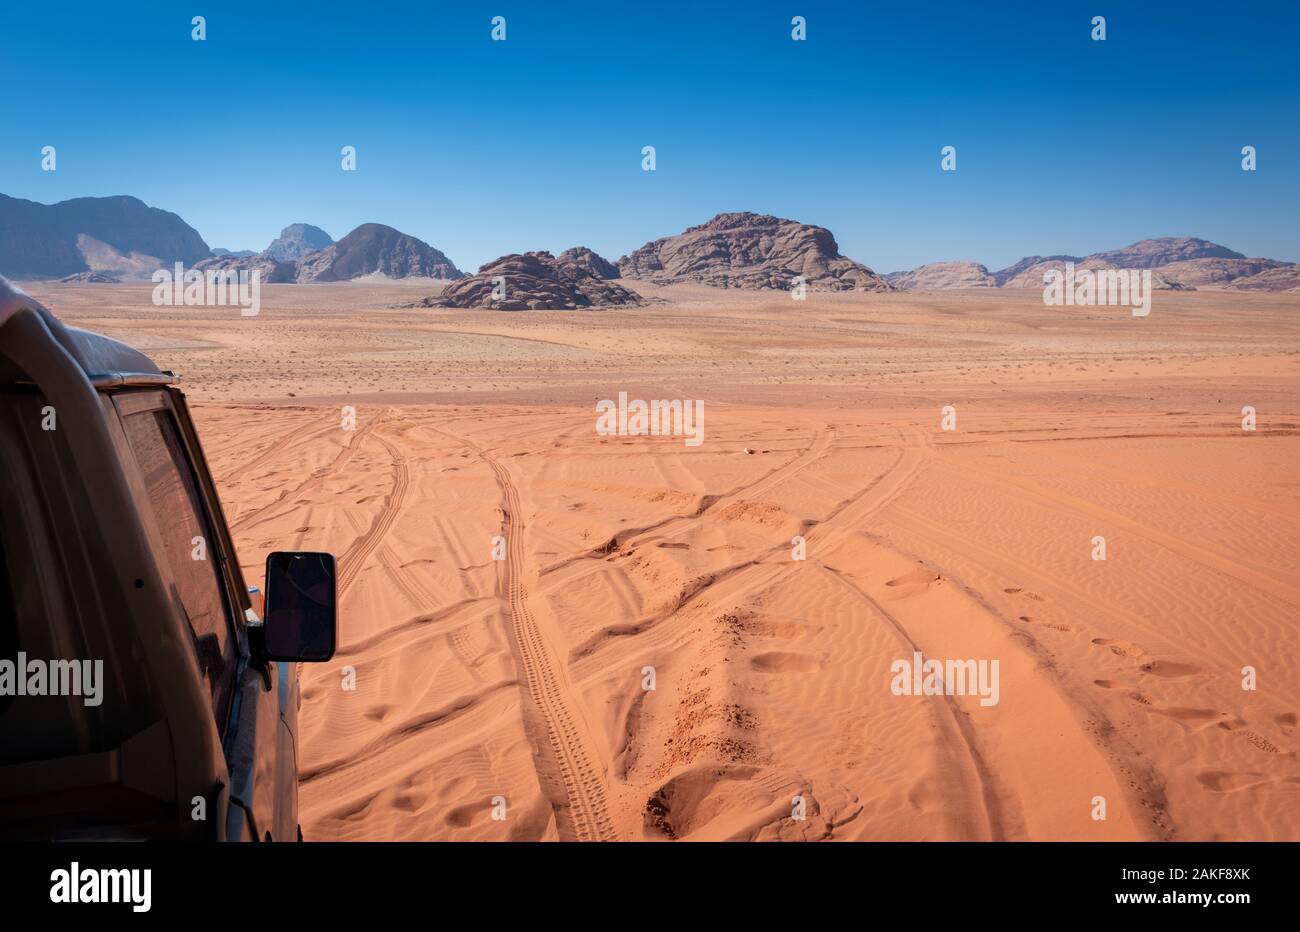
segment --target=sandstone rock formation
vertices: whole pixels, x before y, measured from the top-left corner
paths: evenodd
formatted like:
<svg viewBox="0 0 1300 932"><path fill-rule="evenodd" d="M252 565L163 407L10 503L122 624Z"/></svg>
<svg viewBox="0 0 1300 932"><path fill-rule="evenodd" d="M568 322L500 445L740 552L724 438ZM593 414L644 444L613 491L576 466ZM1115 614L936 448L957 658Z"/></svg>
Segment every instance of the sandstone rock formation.
<svg viewBox="0 0 1300 932"><path fill-rule="evenodd" d="M1158 268L1175 262L1206 258L1244 259L1244 255L1203 239L1192 237L1158 237L1139 241L1123 248L1095 253L1084 258L1085 262L1107 263L1109 268Z"/></svg>
<svg viewBox="0 0 1300 932"><path fill-rule="evenodd" d="M263 252L263 255L280 262L296 262L311 253L329 246L335 242L326 232L315 226L303 223L295 223L284 228L277 239L273 240Z"/></svg>
<svg viewBox="0 0 1300 932"><path fill-rule="evenodd" d="M811 291L890 291L889 284L870 268L841 256L833 234L823 228L750 212L722 213L703 224L646 244L616 263L623 277L659 283L697 282L718 287L790 290L795 278L801 275Z"/></svg>
<svg viewBox="0 0 1300 932"><path fill-rule="evenodd" d="M66 276L58 280L62 283L88 283L95 284L120 283L122 279L104 272L96 271L86 271Z"/></svg>
<svg viewBox="0 0 1300 932"><path fill-rule="evenodd" d="M1203 239L1191 237L1158 237L1139 241L1123 248L1098 252L1082 257L1063 255L1044 257L1033 256L1024 258L1012 266L993 274L1001 287L1022 288L1043 288L1043 275L1049 268L1062 269L1066 261L1072 261L1078 269L1159 269L1153 276L1154 287L1181 290L1198 288L1202 279L1214 277L1213 269L1227 270L1236 261L1270 261L1266 260L1246 260L1240 253ZM1199 266L1186 263L1210 263Z"/></svg>
<svg viewBox="0 0 1300 932"><path fill-rule="evenodd" d="M1262 271L1254 275L1234 279L1226 286L1226 290L1241 291L1262 291L1295 293L1300 291L1300 264L1288 264Z"/></svg>
<svg viewBox="0 0 1300 932"><path fill-rule="evenodd" d="M907 272L898 272L887 275L886 280L895 288L905 291L927 291L995 287L997 282L985 266L969 261L951 261L927 264Z"/></svg>
<svg viewBox="0 0 1300 932"><path fill-rule="evenodd" d="M464 276L443 253L420 240L383 224L365 223L337 242L310 254L301 260L297 278L299 282L321 282L350 280L370 275L377 275L392 278L426 277L452 280Z"/></svg>
<svg viewBox="0 0 1300 932"><path fill-rule="evenodd" d="M1293 268L1292 264L1275 260L1256 258L1241 259L1219 258L1201 258L1176 262L1160 267L1160 272L1165 278L1178 281L1189 287L1201 290L1218 290L1230 287L1230 283L1244 280L1270 270Z"/></svg>
<svg viewBox="0 0 1300 932"><path fill-rule="evenodd" d="M203 272L232 273L257 269L260 273L260 282L265 283L292 283L297 280L298 268L294 262L279 262L264 254L255 254L247 257L236 256L214 257L195 264L194 268Z"/></svg>
<svg viewBox="0 0 1300 932"><path fill-rule="evenodd" d="M1005 286L1011 279L1015 278L1028 269L1036 265L1049 262L1063 263L1067 261L1079 262L1082 257L1061 254L1049 256L1031 256L1025 257L1008 267L991 273L999 287Z"/></svg>
<svg viewBox="0 0 1300 932"><path fill-rule="evenodd" d="M426 306L512 310L546 309L555 310L615 306L639 306L647 303L640 295L612 281L595 274L584 264L542 251L506 255L482 266L474 276L450 283L439 295L422 300L419 305ZM501 300L493 300L499 284L505 289Z"/></svg>
<svg viewBox="0 0 1300 932"><path fill-rule="evenodd" d="M607 279L616 279L621 276L617 266L600 256L589 248L580 246L568 249L561 253L556 259L561 262L570 262L586 269L597 277Z"/></svg>
<svg viewBox="0 0 1300 932"><path fill-rule="evenodd" d="M1045 285L1044 277L1049 268L1064 272L1066 262L1057 260L1046 260L1031 265L1023 269L1020 273L1006 281L1002 287L1011 288L1031 288L1042 289ZM1195 290L1195 287L1176 278L1172 278L1164 274L1164 269L1150 269L1152 287L1159 290ZM1115 270L1127 268L1091 257L1085 257L1074 262L1076 273L1083 270L1099 271L1108 269ZM1142 271L1142 267L1129 266L1127 269Z"/></svg>

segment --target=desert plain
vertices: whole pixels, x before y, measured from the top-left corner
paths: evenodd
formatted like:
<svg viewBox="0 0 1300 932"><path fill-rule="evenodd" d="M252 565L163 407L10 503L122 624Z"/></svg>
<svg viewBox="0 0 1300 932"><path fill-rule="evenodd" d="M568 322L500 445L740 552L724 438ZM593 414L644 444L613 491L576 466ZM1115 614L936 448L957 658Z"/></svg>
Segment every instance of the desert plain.
<svg viewBox="0 0 1300 932"><path fill-rule="evenodd" d="M65 322L123 339L182 376L250 585L260 585L265 554L278 549L330 550L339 558L340 649L331 663L304 666L298 754L301 820L306 839L441 840L1179 840L1300 840L1300 295L1158 291L1146 319L1121 308L1045 307L1037 290L986 289L928 294L783 294L627 283L655 303L635 309L502 312L405 307L437 288L411 282L265 285L258 317L230 308L154 308L149 285L25 284ZM629 397L703 401L704 441L597 433L597 401ZM972 695L896 695L893 664L923 658L998 661L998 703Z"/></svg>

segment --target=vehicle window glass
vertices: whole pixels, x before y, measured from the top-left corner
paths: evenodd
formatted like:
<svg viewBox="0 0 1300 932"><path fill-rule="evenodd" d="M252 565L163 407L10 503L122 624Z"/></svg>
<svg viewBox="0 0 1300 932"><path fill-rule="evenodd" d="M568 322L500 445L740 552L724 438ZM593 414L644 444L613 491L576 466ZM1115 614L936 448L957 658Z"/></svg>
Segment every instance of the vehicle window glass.
<svg viewBox="0 0 1300 932"><path fill-rule="evenodd" d="M198 491L197 485L170 414L160 409L131 415L123 418L127 437L140 466L166 554L166 564L192 630L199 668L207 681L218 726L223 727L235 662L235 647L217 565L218 557Z"/></svg>
<svg viewBox="0 0 1300 932"><path fill-rule="evenodd" d="M72 688L55 690L52 679L37 693L0 695L0 766L107 751L145 729L161 715L157 692L146 673L136 626L124 623L126 608L110 558L111 532L96 521L93 495L96 478L75 464L63 429L49 429L49 402L36 391L0 391L0 658L17 675L18 660L25 658L29 681L33 664L50 672L60 669L60 682ZM0 803L0 824L9 815Z"/></svg>

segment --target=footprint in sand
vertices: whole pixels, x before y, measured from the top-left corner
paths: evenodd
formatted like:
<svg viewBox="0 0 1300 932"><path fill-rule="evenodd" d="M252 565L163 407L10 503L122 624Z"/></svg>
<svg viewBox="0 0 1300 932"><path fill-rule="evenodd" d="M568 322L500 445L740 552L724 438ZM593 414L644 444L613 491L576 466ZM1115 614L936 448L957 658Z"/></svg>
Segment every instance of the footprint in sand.
<svg viewBox="0 0 1300 932"><path fill-rule="evenodd" d="M1261 784L1261 774L1249 772L1204 771L1197 774L1197 780L1210 790L1218 792L1229 792Z"/></svg>
<svg viewBox="0 0 1300 932"><path fill-rule="evenodd" d="M489 807L484 804L469 804L453 808L447 811L445 818L446 823L452 826L462 828L467 827L478 821L483 821L489 814Z"/></svg>
<svg viewBox="0 0 1300 932"><path fill-rule="evenodd" d="M1183 722L1193 723L1200 722L1207 722L1221 717L1226 714L1212 709L1184 707L1167 707L1163 708L1151 705L1149 711Z"/></svg>
<svg viewBox="0 0 1300 932"><path fill-rule="evenodd" d="M1091 644L1106 647L1114 654L1121 657L1146 657L1146 651L1138 646L1126 641L1102 638L1093 638Z"/></svg>
<svg viewBox="0 0 1300 932"><path fill-rule="evenodd" d="M941 581L941 576L933 571L922 567L910 571L885 583L886 587L892 591L885 594L886 599L894 600L903 599L923 593Z"/></svg>
<svg viewBox="0 0 1300 932"><path fill-rule="evenodd" d="M1027 615L1023 615L1018 618L1022 622L1063 632L1068 632L1073 630L1071 626L1062 623L1041 621L1035 619Z"/></svg>
<svg viewBox="0 0 1300 932"><path fill-rule="evenodd" d="M1246 730L1241 732L1242 736L1258 749L1267 753L1276 754L1280 753L1280 749L1266 738L1254 731Z"/></svg>
<svg viewBox="0 0 1300 932"><path fill-rule="evenodd" d="M1160 660L1151 660L1141 665L1139 669L1143 672L1166 678L1179 678L1197 675L1205 671L1192 665Z"/></svg>
<svg viewBox="0 0 1300 932"><path fill-rule="evenodd" d="M1017 587L1003 588L1003 593L1014 595L1022 594L1029 599L1040 602L1045 601L1044 597L1032 592L1027 591Z"/></svg>
<svg viewBox="0 0 1300 932"><path fill-rule="evenodd" d="M1148 698L1137 693L1132 693L1129 697L1147 706L1149 711L1172 719L1188 726L1201 725L1205 727L1217 727L1229 732L1241 735L1257 748L1268 753L1279 753L1279 748L1262 735L1246 728L1247 722L1243 719L1230 713L1211 709L1184 707L1160 707L1153 704Z"/></svg>
<svg viewBox="0 0 1300 932"><path fill-rule="evenodd" d="M1276 745L1260 734L1246 727L1249 722L1239 717L1232 717L1218 723L1219 727L1227 731L1240 735L1257 748L1267 753L1277 754L1281 751ZM1229 713L1221 713L1226 717Z"/></svg>
<svg viewBox="0 0 1300 932"><path fill-rule="evenodd" d="M809 655L790 652L772 651L753 656L750 661L751 667L758 672L767 673L804 673L813 672L821 668L822 664L817 658Z"/></svg>
<svg viewBox="0 0 1300 932"><path fill-rule="evenodd" d="M1290 735L1292 730L1297 726L1297 714L1293 712L1276 715L1274 720L1282 729L1285 734Z"/></svg>

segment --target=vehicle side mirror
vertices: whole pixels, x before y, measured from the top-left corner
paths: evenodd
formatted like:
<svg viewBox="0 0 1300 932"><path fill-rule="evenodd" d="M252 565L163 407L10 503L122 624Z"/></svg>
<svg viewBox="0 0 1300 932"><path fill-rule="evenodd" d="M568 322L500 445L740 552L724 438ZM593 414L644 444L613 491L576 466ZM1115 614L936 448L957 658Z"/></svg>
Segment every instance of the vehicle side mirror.
<svg viewBox="0 0 1300 932"><path fill-rule="evenodd" d="M263 626L264 658L271 660L306 662L325 662L333 657L337 639L337 617L335 560L332 554L317 552L273 552L267 556Z"/></svg>

